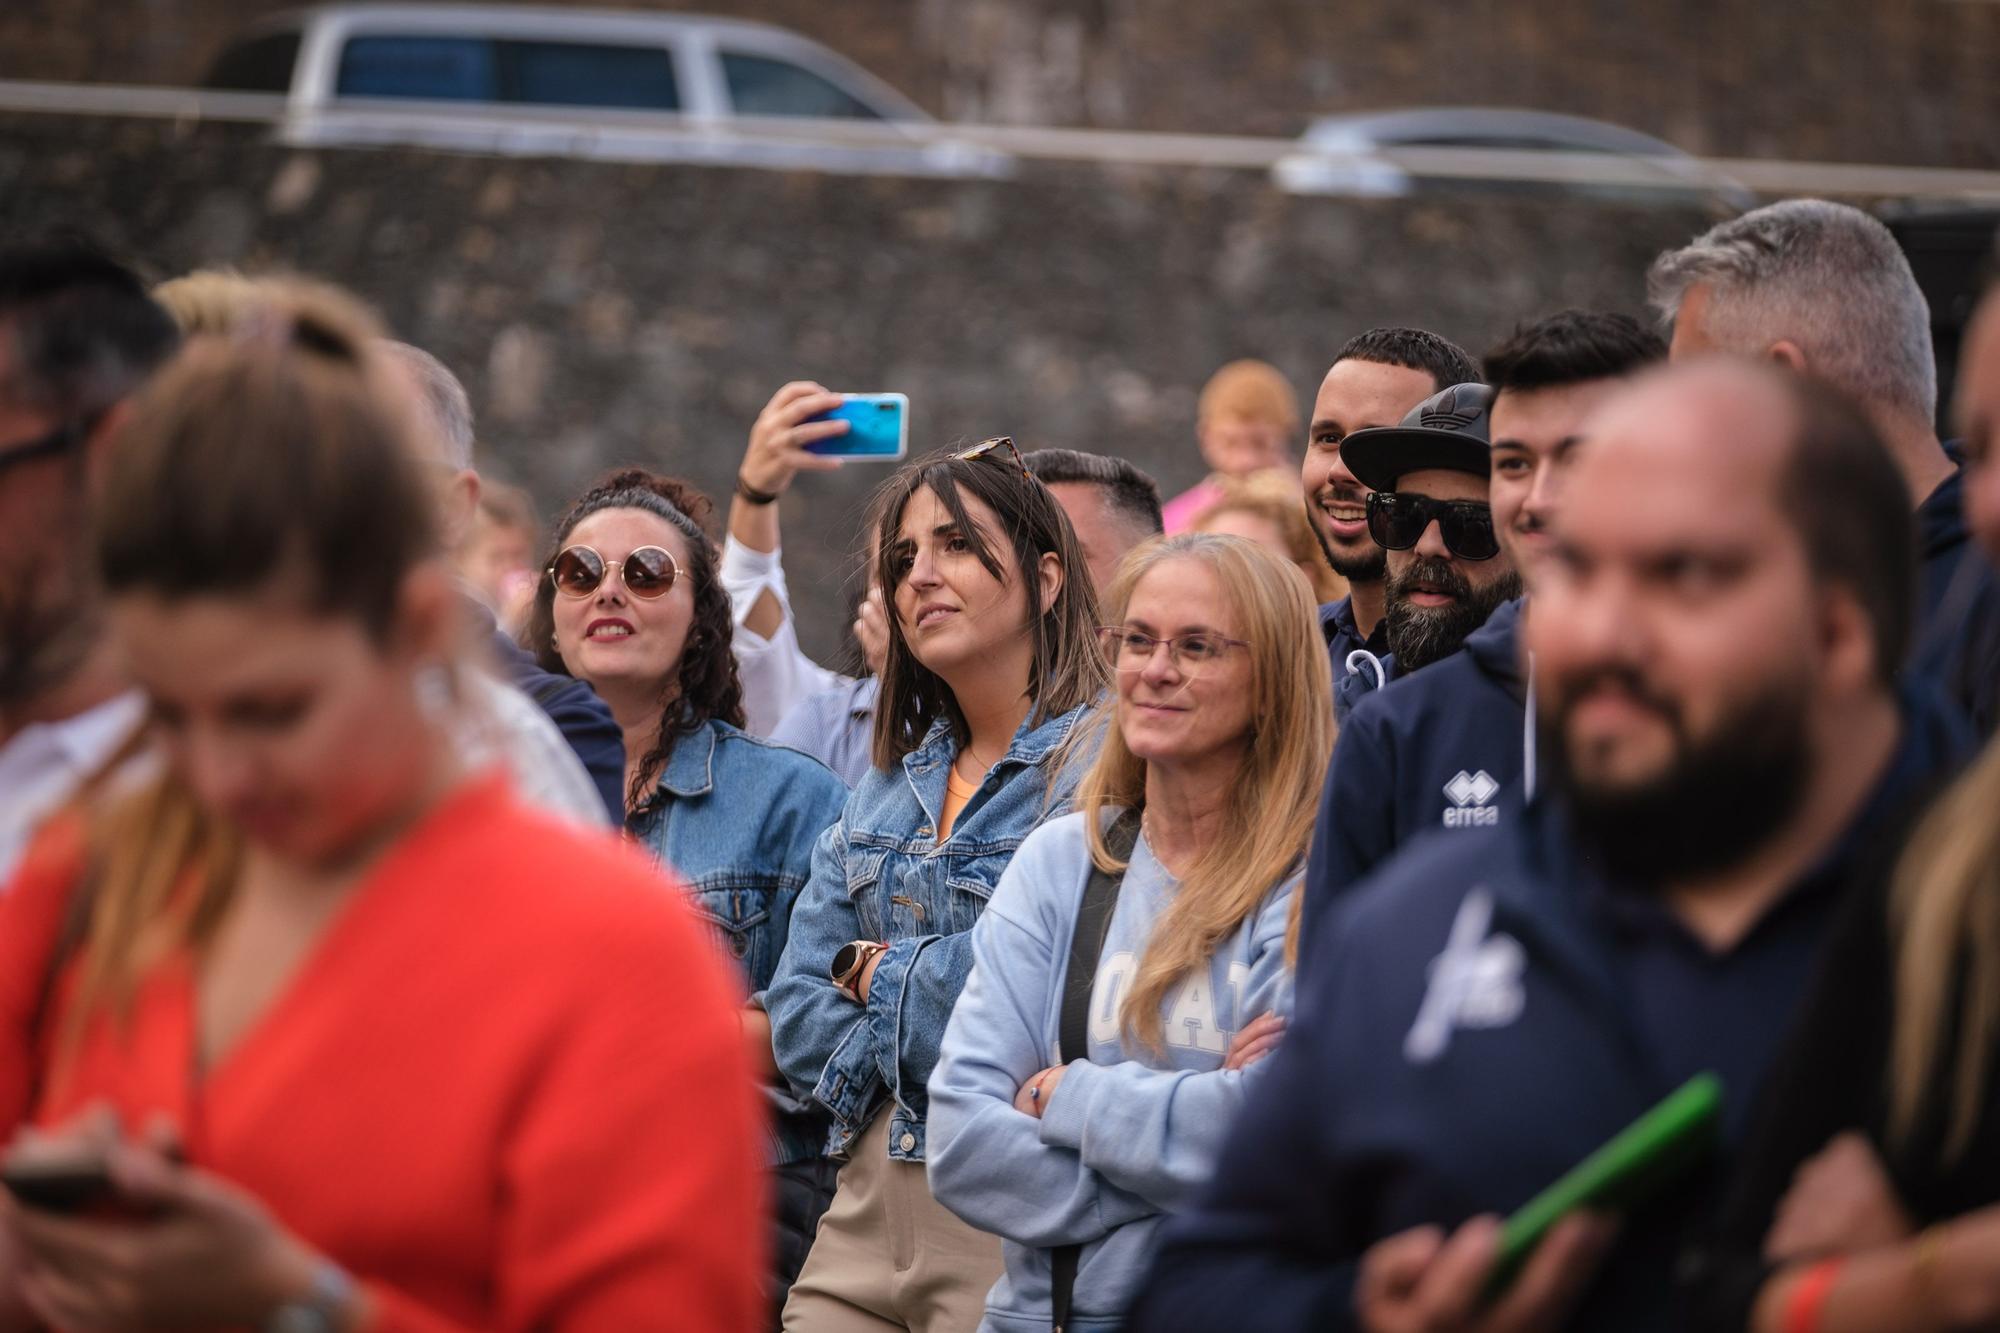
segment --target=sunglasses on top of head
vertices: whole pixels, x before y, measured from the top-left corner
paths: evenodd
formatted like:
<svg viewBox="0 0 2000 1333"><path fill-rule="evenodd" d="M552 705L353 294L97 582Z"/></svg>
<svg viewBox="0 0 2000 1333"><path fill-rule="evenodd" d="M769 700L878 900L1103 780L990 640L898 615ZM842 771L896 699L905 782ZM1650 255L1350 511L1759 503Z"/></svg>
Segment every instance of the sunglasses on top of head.
<svg viewBox="0 0 2000 1333"><path fill-rule="evenodd" d="M1488 503L1469 500L1438 500L1424 495L1377 491L1369 494L1367 509L1368 531L1376 544L1388 550L1407 550L1416 546L1432 522L1437 522L1444 545L1456 557L1470 561L1486 561L1500 551Z"/></svg>
<svg viewBox="0 0 2000 1333"><path fill-rule="evenodd" d="M626 590L635 598L653 600L666 595L676 583L679 571L672 554L661 546L643 546L633 550L620 564L620 577ZM580 599L594 595L606 577L607 565L602 556L590 546L576 545L561 551L545 571L556 591L568 597Z"/></svg>
<svg viewBox="0 0 2000 1333"><path fill-rule="evenodd" d="M1013 439L1008 436L997 436L985 440L952 456L957 460L969 462L991 457L998 461L995 451L1004 447L1011 456L1014 467L1026 478L1031 475L1019 450Z"/></svg>

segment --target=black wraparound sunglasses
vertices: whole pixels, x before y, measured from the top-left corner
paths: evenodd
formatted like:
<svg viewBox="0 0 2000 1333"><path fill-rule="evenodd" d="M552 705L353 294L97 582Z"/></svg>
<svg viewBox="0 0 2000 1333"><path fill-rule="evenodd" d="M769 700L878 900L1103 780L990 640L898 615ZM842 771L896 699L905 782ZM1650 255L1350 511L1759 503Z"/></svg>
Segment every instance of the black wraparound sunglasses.
<svg viewBox="0 0 2000 1333"><path fill-rule="evenodd" d="M1376 491L1368 496L1367 520L1370 537L1387 550L1406 550L1415 547L1432 522L1437 522L1444 545L1456 557L1470 561L1484 561L1500 551L1488 503L1468 500L1439 500L1423 495Z"/></svg>

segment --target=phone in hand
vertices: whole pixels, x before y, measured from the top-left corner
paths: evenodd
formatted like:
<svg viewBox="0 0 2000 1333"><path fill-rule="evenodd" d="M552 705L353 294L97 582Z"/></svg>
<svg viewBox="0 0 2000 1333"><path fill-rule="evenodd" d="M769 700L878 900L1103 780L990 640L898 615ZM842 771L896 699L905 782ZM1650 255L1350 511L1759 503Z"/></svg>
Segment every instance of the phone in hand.
<svg viewBox="0 0 2000 1333"><path fill-rule="evenodd" d="M824 456L867 461L896 461L906 456L908 443L908 397L901 393L842 393L842 405L808 421L845 420L851 424L845 434L814 442L806 446L809 451Z"/></svg>
<svg viewBox="0 0 2000 1333"><path fill-rule="evenodd" d="M103 1159L95 1154L67 1153L60 1155L25 1157L16 1156L0 1166L0 1185L24 1208L66 1215L96 1213L111 1209L118 1199L118 1190Z"/></svg>
<svg viewBox="0 0 2000 1333"><path fill-rule="evenodd" d="M1718 1133L1723 1095L1721 1080L1711 1072L1695 1076L1511 1215L1503 1224L1497 1258L1486 1291L1489 1300L1504 1291L1551 1228L1566 1215L1583 1208L1620 1212L1635 1207L1686 1172L1714 1146Z"/></svg>

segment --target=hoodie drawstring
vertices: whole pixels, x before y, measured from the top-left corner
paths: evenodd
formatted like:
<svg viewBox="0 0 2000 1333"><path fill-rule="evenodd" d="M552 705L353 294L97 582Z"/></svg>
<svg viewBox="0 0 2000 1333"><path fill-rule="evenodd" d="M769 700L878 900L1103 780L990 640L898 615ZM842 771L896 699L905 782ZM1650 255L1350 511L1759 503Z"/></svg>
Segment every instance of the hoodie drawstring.
<svg viewBox="0 0 2000 1333"><path fill-rule="evenodd" d="M1536 732L1537 706L1534 684L1535 663L1531 652L1527 657L1526 705L1524 709L1523 748L1523 770L1525 797L1531 800L1535 794L1537 782L1537 736Z"/></svg>
<svg viewBox="0 0 2000 1333"><path fill-rule="evenodd" d="M1357 649L1350 652L1345 660L1346 670L1350 676L1360 675L1363 664L1370 669L1374 677L1375 683L1374 688L1378 690L1386 685L1386 673L1378 656L1365 649Z"/></svg>

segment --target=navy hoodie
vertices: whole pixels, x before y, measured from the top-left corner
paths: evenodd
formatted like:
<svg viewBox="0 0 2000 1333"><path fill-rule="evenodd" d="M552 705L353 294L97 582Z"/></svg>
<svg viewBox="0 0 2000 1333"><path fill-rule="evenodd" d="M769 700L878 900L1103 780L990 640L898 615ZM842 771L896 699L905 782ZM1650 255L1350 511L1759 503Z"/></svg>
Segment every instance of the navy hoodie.
<svg viewBox="0 0 2000 1333"><path fill-rule="evenodd" d="M624 793L625 750L622 732L610 710L586 681L544 670L529 652L499 628L493 613L481 603L467 597L468 614L488 631L495 658L503 678L525 693L550 717L585 769L602 800L613 827L623 827L626 816Z"/></svg>
<svg viewBox="0 0 2000 1333"><path fill-rule="evenodd" d="M1362 696L1344 720L1325 783L1304 886L1302 941L1313 942L1316 922L1340 892L1357 883L1404 844L1432 829L1469 830L1492 826L1519 809L1521 781L1531 756L1519 640L1523 599L1515 599L1499 607L1458 653Z"/></svg>
<svg viewBox="0 0 2000 1333"><path fill-rule="evenodd" d="M1971 738L1946 710L1908 705L1904 738L1874 793L1838 844L1726 954L1710 952L1653 893L1607 882L1577 850L1560 800L1537 799L1517 821L1418 840L1323 920L1314 966L1300 973L1295 1020L1233 1127L1211 1184L1193 1210L1170 1223L1129 1326L1135 1333L1353 1329L1353 1287L1359 1258L1372 1243L1421 1224L1455 1227L1480 1212L1510 1213L1694 1074L1713 1069L1726 1086L1722 1154L1628 1217L1569 1326L1632 1333L1681 1327L1669 1295L1674 1269L1697 1235L1744 1128L1745 1116L1839 906L1860 886L1887 874L1916 807L1966 754Z"/></svg>
<svg viewBox="0 0 2000 1333"><path fill-rule="evenodd" d="M1920 505L1916 513L1921 564L1919 598L1909 671L1932 684L1964 711L1981 736L1992 736L2000 722L2000 583L1984 553L1971 540L1964 516L1962 451L1955 441L1943 446L1959 467Z"/></svg>
<svg viewBox="0 0 2000 1333"><path fill-rule="evenodd" d="M1377 623L1373 634L1365 638L1360 634L1349 596L1318 607L1321 627L1327 645L1335 690L1335 714L1337 719L1345 715L1344 699L1350 700L1366 690L1349 685L1357 673L1366 678L1366 689L1372 689L1379 683L1375 675L1368 671L1365 661L1371 659L1384 665L1385 673L1393 671L1393 659L1389 657L1387 646L1386 619ZM1349 659L1357 652L1366 655L1350 668Z"/></svg>

